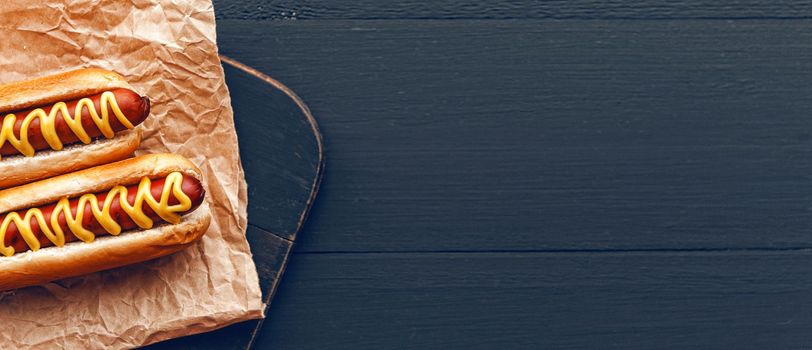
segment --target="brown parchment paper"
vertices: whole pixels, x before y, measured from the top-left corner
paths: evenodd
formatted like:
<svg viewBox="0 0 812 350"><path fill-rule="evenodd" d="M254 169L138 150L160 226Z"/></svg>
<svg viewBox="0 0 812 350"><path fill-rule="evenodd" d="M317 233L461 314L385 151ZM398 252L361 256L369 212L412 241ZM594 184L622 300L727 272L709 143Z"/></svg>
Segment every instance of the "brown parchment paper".
<svg viewBox="0 0 812 350"><path fill-rule="evenodd" d="M246 186L240 162L230 100L217 54L214 14L210 0L115 0L55 1L5 0L0 3L0 81L8 82L80 67L99 67L120 72L142 94L148 95L152 102L152 113L144 125L144 140L138 153L175 152L190 158L203 170L213 219L210 229L199 243L177 254L132 266L5 293L0 298L0 348L70 349L93 348L130 348L171 338L210 330L243 320L262 317L263 308L257 275L246 239Z"/></svg>

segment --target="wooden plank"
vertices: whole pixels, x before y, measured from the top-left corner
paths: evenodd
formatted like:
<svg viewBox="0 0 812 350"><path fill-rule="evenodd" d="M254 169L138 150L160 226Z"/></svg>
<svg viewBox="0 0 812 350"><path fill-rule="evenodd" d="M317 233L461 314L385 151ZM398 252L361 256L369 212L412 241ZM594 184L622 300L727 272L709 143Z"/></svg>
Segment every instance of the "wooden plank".
<svg viewBox="0 0 812 350"><path fill-rule="evenodd" d="M329 164L322 192L297 252L397 251L673 249L782 248L812 247L811 234L812 112L812 27L801 21L416 21L222 21L218 22L220 50L282 80L301 95L313 110L327 139Z"/></svg>
<svg viewBox="0 0 812 350"><path fill-rule="evenodd" d="M544 1L522 0L483 1L467 0L462 1L448 0L420 1L415 0L395 1L357 0L348 1L288 0L270 2L262 0L214 0L217 19L249 19L254 20L277 19L289 20L296 19L698 19L702 18L727 19L779 18L783 19L798 18L809 19L812 12L812 1L785 1L735 0L718 1L684 0L611 1L589 0L562 0Z"/></svg>
<svg viewBox="0 0 812 350"><path fill-rule="evenodd" d="M809 348L812 344L812 292L812 255L810 251L758 252L553 254L545 253L510 254L488 253L436 254L295 254L256 349L321 349L326 348L379 349L492 349L497 348L524 349L557 348L580 349L612 348L635 349L693 349L698 348L759 349Z"/></svg>

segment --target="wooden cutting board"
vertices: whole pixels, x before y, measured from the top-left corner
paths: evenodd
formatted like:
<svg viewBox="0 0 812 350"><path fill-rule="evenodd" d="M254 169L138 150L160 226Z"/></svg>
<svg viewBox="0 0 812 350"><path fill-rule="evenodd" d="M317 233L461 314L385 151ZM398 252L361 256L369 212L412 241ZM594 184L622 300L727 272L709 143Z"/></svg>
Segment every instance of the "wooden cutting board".
<svg viewBox="0 0 812 350"><path fill-rule="evenodd" d="M248 187L248 222L247 235L259 276L263 296L268 308L284 271L294 243L316 195L323 171L323 148L321 136L316 123L308 108L295 93L279 82L261 73L230 59L222 57L226 80L231 95L236 128L239 139L240 153ZM249 321L226 327L217 331L172 340L145 347L149 349L250 349L261 326L261 321ZM266 310L267 317L273 317L271 313Z"/></svg>

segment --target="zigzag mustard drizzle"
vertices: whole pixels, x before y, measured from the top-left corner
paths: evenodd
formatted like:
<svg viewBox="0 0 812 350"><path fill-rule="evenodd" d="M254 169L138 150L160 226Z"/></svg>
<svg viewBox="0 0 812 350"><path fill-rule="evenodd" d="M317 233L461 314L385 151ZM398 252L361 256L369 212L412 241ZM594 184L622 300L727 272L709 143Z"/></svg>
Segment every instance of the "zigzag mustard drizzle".
<svg viewBox="0 0 812 350"><path fill-rule="evenodd" d="M49 114L40 107L32 111L24 118L21 126L19 139L15 136L13 131L17 118L15 114L7 114L3 119L0 131L0 148L7 142L24 155L30 157L34 155L36 151L28 140L28 135L31 122L36 118L40 118L40 128L43 136L50 147L54 150L60 150L64 147L55 128L55 123L58 112L62 114L64 120L72 131L83 143L87 144L92 141L82 125L81 118L83 109L87 108L92 120L106 138L112 138L115 134L110 124L108 106L111 108L117 120L129 130L134 127L120 109L113 92L107 91L100 96L101 117L97 112L93 101L89 98L81 98L76 106L72 117L65 102L59 102L53 105Z"/></svg>
<svg viewBox="0 0 812 350"><path fill-rule="evenodd" d="M142 229L152 228L154 223L143 211L143 204L147 205L162 219L173 224L179 223L181 218L177 213L189 210L192 205L192 201L182 190L183 175L179 172L172 172L166 177L160 199L156 200L151 193L151 180L146 177L140 179L133 206L127 200L127 187L118 185L112 188L107 194L102 207L99 207L99 201L95 194L84 194L78 199L76 215L71 212L69 198L65 197L59 200L47 221L40 208L29 208L22 217L18 212L11 212L6 215L0 225L0 252L6 256L11 256L15 254L14 248L5 245L5 236L9 226L13 221L21 235L32 251L36 251L40 248L40 244L31 227L31 218L35 219L44 235L59 248L65 244L65 235L58 222L59 213L63 213L69 230L78 238L85 242L92 242L95 238L95 234L82 226L83 219L86 205L90 205L92 215L110 235L118 235L121 231L121 226L111 217L110 208L117 196L122 210ZM179 203L175 205L169 205L170 190Z"/></svg>

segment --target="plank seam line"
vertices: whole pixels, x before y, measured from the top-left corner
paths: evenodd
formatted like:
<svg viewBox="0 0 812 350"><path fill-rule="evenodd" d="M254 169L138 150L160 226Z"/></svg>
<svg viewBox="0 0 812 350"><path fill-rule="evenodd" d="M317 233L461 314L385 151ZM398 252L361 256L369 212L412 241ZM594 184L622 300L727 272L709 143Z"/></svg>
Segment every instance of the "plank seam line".
<svg viewBox="0 0 812 350"><path fill-rule="evenodd" d="M582 254L585 253L604 254L643 253L735 253L750 252L755 253L764 252L768 253L773 252L812 252L812 246L810 247L793 247L777 248L763 247L741 248L664 248L642 249L505 249L483 250L376 250L354 251L343 251L339 250L329 251L294 251L293 254L300 255L339 255L362 254L404 254L427 253L437 254L496 253L507 253L561 254L572 253Z"/></svg>

